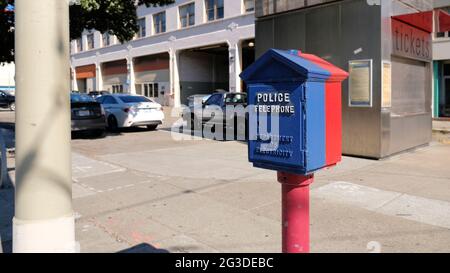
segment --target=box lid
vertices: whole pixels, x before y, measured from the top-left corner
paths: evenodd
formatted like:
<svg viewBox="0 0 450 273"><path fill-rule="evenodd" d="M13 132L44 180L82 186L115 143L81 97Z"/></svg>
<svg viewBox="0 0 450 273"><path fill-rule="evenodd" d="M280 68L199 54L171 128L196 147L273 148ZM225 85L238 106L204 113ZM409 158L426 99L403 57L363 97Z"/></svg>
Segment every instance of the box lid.
<svg viewBox="0 0 450 273"><path fill-rule="evenodd" d="M331 73L310 60L303 58L299 55L297 50L284 50L270 49L254 63L241 73L240 77L247 83L252 83L287 82L310 81L325 81L330 78Z"/></svg>

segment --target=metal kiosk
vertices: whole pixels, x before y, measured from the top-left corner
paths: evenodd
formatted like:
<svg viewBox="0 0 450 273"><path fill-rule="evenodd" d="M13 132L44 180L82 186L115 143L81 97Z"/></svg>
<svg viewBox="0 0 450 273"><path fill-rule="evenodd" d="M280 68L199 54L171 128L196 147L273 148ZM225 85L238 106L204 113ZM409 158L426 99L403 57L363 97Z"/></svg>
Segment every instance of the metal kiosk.
<svg viewBox="0 0 450 273"><path fill-rule="evenodd" d="M341 159L342 134L341 107L341 83L348 77L348 73L316 56L302 53L296 50L281 50L271 49L263 55L240 75L247 85L249 112L249 160L256 167L278 171L278 180L282 185L282 233L283 253L309 253L309 186L313 181L315 171L337 164Z"/></svg>

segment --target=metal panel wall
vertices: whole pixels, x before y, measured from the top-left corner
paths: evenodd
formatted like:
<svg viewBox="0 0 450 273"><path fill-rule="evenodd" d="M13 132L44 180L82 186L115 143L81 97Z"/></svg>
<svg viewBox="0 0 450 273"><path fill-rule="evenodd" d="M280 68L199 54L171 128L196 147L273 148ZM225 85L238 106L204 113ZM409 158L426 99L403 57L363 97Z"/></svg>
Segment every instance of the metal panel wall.
<svg viewBox="0 0 450 273"><path fill-rule="evenodd" d="M372 107L368 108L348 107L348 80L343 83L343 153L352 155L376 158L381 158L428 143L431 139L431 64L426 61L416 61L401 57L393 57L392 28L392 16L432 10L432 1L402 0L383 0L381 6L364 0L324 1L302 1L286 0L282 1L260 0L257 3L257 16L264 16L257 19L256 26L256 55L260 57L268 48L292 49L300 49L317 55L347 70L349 60L371 59L373 63L373 82ZM382 61L392 62L392 107L381 108L382 94ZM274 14L289 9L298 9L278 14ZM328 2L318 6L310 7L323 2ZM298 6L289 6L296 1ZM302 9L306 3L309 7Z"/></svg>
<svg viewBox="0 0 450 273"><path fill-rule="evenodd" d="M381 109L381 153L380 157L386 157L430 142L432 129L431 97L432 93L431 76L431 63L406 59L406 58L393 56L392 29L391 16L414 13L420 11L432 10L432 1L418 1L414 0L404 1L384 1L381 10L382 60L392 62L392 107Z"/></svg>
<svg viewBox="0 0 450 273"><path fill-rule="evenodd" d="M256 46L257 56L261 55L271 47L283 49L299 49L309 53L315 54L348 71L348 60L373 59L373 75L374 79L373 86L373 108L348 108L348 81L344 81L342 102L343 114L343 153L353 155L376 158L380 157L381 122L380 118L381 106L380 80L381 76L381 10L380 6L369 5L363 0L352 0L348 1L342 1L310 8L297 10L282 14L257 19L256 25Z"/></svg>

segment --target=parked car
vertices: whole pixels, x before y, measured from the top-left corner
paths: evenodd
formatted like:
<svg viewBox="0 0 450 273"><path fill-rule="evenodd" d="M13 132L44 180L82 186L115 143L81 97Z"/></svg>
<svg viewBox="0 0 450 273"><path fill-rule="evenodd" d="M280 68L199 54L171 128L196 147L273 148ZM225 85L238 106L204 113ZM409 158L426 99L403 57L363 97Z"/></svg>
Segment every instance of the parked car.
<svg viewBox="0 0 450 273"><path fill-rule="evenodd" d="M210 95L208 99L203 103L201 109L200 107L194 108L195 107L189 108L189 115L183 112L183 116L186 121L191 123L191 128L202 128L206 123L218 126L224 126L224 132L226 132L227 126L231 125L234 129L235 136L240 132L245 132L245 137L248 137L248 113L245 111L237 111L231 116L227 116L226 110L227 106L242 106L242 110L246 110L247 102L247 94L245 93L217 92ZM216 113L219 109L222 111L222 115L217 115ZM222 117L221 119L217 117Z"/></svg>
<svg viewBox="0 0 450 273"><path fill-rule="evenodd" d="M188 107L191 108L191 107L193 108L195 103L201 104L200 105L205 103L207 99L212 95L210 94L195 94L197 95L192 95L187 98L188 102Z"/></svg>
<svg viewBox="0 0 450 273"><path fill-rule="evenodd" d="M95 99L101 96L110 94L110 92L108 91L92 91L87 94Z"/></svg>
<svg viewBox="0 0 450 273"><path fill-rule="evenodd" d="M116 130L119 128L130 127L145 126L150 130L154 130L164 121L164 115L162 106L151 99L144 96L125 94L112 94L99 97L97 101L102 104L106 112L107 123L110 130Z"/></svg>
<svg viewBox="0 0 450 273"><path fill-rule="evenodd" d="M2 89L4 90L0 90L1 91L6 92L4 93L8 94L12 96L15 96L15 89Z"/></svg>
<svg viewBox="0 0 450 273"><path fill-rule="evenodd" d="M10 93L4 91L0 91L0 107L4 108L8 108L12 111L15 111L15 96L10 94Z"/></svg>
<svg viewBox="0 0 450 273"><path fill-rule="evenodd" d="M103 134L106 128L106 119L105 112L101 104L96 101L91 97L86 94L71 93L70 97L71 101L71 121L72 131L91 131L99 135Z"/></svg>

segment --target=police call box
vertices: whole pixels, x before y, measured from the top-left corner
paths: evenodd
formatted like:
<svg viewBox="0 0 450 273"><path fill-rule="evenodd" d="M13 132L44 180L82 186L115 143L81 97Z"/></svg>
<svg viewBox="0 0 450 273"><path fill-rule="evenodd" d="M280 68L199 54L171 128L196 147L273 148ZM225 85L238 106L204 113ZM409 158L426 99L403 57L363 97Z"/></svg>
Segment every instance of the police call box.
<svg viewBox="0 0 450 273"><path fill-rule="evenodd" d="M304 175L312 173L317 170L338 163L341 159L341 83L348 77L348 73L316 56L302 53L296 50L281 50L271 49L262 56L240 75L247 85L249 112L249 160L256 167Z"/></svg>

